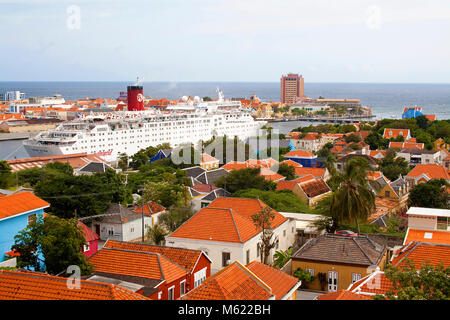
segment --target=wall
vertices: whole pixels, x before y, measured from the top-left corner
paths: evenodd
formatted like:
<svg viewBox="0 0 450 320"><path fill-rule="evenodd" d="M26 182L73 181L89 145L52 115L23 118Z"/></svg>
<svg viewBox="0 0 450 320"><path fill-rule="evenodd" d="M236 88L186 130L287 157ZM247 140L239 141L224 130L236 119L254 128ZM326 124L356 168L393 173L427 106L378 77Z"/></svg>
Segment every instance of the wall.
<svg viewBox="0 0 450 320"><path fill-rule="evenodd" d="M437 228L437 217L435 216L419 216L408 214L408 227L411 228L428 229L432 230L436 230Z"/></svg>
<svg viewBox="0 0 450 320"><path fill-rule="evenodd" d="M17 215L8 219L0 220L0 262L4 261L4 253L10 251L11 251L11 247L14 243L14 236L18 234L22 230L27 227L28 223L28 216L34 214L38 216L42 216L43 212L43 208L39 210L32 211L26 214Z"/></svg>

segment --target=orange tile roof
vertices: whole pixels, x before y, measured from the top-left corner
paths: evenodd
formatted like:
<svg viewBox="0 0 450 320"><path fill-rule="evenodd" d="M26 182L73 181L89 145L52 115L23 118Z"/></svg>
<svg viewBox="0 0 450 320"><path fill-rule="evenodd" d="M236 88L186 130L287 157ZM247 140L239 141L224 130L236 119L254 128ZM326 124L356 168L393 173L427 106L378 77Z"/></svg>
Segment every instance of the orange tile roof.
<svg viewBox="0 0 450 320"><path fill-rule="evenodd" d="M255 199L229 198L217 198L207 207L203 208L170 235L170 237L179 238L197 239L201 240L239 243L243 243L258 235L260 230L256 229L251 217L252 215L261 211L261 207L265 208L267 205L260 201ZM287 220L287 219L274 210L275 216L272 222L272 228L276 228Z"/></svg>
<svg viewBox="0 0 450 320"><path fill-rule="evenodd" d="M373 157L377 157L378 155L382 155L380 156L385 157L386 155L386 150L370 150L369 153L370 156Z"/></svg>
<svg viewBox="0 0 450 320"><path fill-rule="evenodd" d="M389 148L395 148L406 149L410 149L415 148L422 149L424 148L424 144L423 143L405 142L390 142L389 144Z"/></svg>
<svg viewBox="0 0 450 320"><path fill-rule="evenodd" d="M267 181L279 181L283 179L285 179L285 177L269 169L265 168L261 168L260 175L264 177Z"/></svg>
<svg viewBox="0 0 450 320"><path fill-rule="evenodd" d="M308 174L308 175L303 176L295 179L291 181L299 182L303 182L316 179L312 174Z"/></svg>
<svg viewBox="0 0 450 320"><path fill-rule="evenodd" d="M116 285L102 283L84 280L80 280L80 289L69 289L67 286L67 278L60 277L34 272L24 272L0 270L0 300L148 300L147 298L131 291Z"/></svg>
<svg viewBox="0 0 450 320"><path fill-rule="evenodd" d="M332 292L320 295L317 297L317 300L369 300L369 298L365 296L361 295L345 290L340 290L338 291Z"/></svg>
<svg viewBox="0 0 450 320"><path fill-rule="evenodd" d="M432 122L436 120L436 115L424 115L428 120Z"/></svg>
<svg viewBox="0 0 450 320"><path fill-rule="evenodd" d="M299 168L295 168L295 175L298 176L303 176L310 175L310 174L317 178L318 177L323 178L325 174L326 170L325 168L315 168L305 167L301 167Z"/></svg>
<svg viewBox="0 0 450 320"><path fill-rule="evenodd" d="M331 190L329 186L325 183L323 179L313 179L315 180L310 180L299 183L300 187L303 191L309 198L313 198L326 193L331 192Z"/></svg>
<svg viewBox="0 0 450 320"><path fill-rule="evenodd" d="M405 246L409 243L414 241L432 243L443 244L450 245L450 231L430 230L408 229L404 242ZM425 233L427 233L428 238L425 238ZM430 237L431 234L431 239Z"/></svg>
<svg viewBox="0 0 450 320"><path fill-rule="evenodd" d="M364 295L372 296L376 294L384 294L392 288L392 282L385 276L384 272L380 271L376 271L350 285L347 290L357 294Z"/></svg>
<svg viewBox="0 0 450 320"><path fill-rule="evenodd" d="M289 275L279 270L269 266L257 261L253 261L246 265L246 267L271 288L272 292L275 296L275 300L280 300L290 292L295 286L299 284L299 279Z"/></svg>
<svg viewBox="0 0 450 320"><path fill-rule="evenodd" d="M249 165L245 162L241 162L231 161L233 162L229 162L221 167L222 168L228 171L234 170L238 170L247 168L248 166Z"/></svg>
<svg viewBox="0 0 450 320"><path fill-rule="evenodd" d="M424 174L430 179L440 179L440 178L448 180L450 179L449 175L444 167L440 165L434 164L419 164L413 168L407 175L407 177L414 177L414 178L418 177L423 174Z"/></svg>
<svg viewBox="0 0 450 320"><path fill-rule="evenodd" d="M169 283L186 275L187 271L165 257L157 253L130 251L118 249L103 248L89 258L89 262L93 264L95 272L105 274L112 274L129 276L160 280L165 280Z"/></svg>
<svg viewBox="0 0 450 320"><path fill-rule="evenodd" d="M292 191L294 188L299 182L295 181L288 181L284 180L282 181L278 181L277 184L276 190L282 190L287 189Z"/></svg>
<svg viewBox="0 0 450 320"><path fill-rule="evenodd" d="M302 165L294 161L290 160L286 160L279 163L281 164L285 164L295 167L302 167Z"/></svg>
<svg viewBox="0 0 450 320"><path fill-rule="evenodd" d="M306 136L301 139L303 140L315 140L319 139L319 133L309 132L305 135Z"/></svg>
<svg viewBox="0 0 450 320"><path fill-rule="evenodd" d="M204 153L202 153L201 155L202 159L201 157L201 162L199 163L201 163L218 162L219 160L214 157L211 156L211 155Z"/></svg>
<svg viewBox="0 0 450 320"><path fill-rule="evenodd" d="M208 278L199 286L189 292L180 299L185 300L267 300L273 297L271 290L271 288L244 266L238 262L234 262Z"/></svg>
<svg viewBox="0 0 450 320"><path fill-rule="evenodd" d="M110 240L106 240L108 241L104 244L104 248L122 249L132 251L136 251L157 253L171 260L187 270L192 271L196 265L197 262L202 254L202 250L196 250L183 248L162 246L146 244L130 242L126 242Z"/></svg>
<svg viewBox="0 0 450 320"><path fill-rule="evenodd" d="M336 145L334 146L330 149L331 154L332 153L339 153L344 151L344 147L343 147L339 145Z"/></svg>
<svg viewBox="0 0 450 320"><path fill-rule="evenodd" d="M367 175L368 180L375 180L381 178L383 175L384 174L380 171L369 171L368 170Z"/></svg>
<svg viewBox="0 0 450 320"><path fill-rule="evenodd" d="M27 192L23 192L6 196L0 198L0 219L11 217L18 214L32 211L49 207L50 205L49 203L36 196L30 192L26 191Z"/></svg>
<svg viewBox="0 0 450 320"><path fill-rule="evenodd" d="M307 151L301 150L294 150L285 154L284 157L301 158L313 158L317 156L312 153Z"/></svg>
<svg viewBox="0 0 450 320"><path fill-rule="evenodd" d="M385 128L383 134L383 138L387 138L387 139L399 137L397 136L401 135L406 138L408 136L410 136L410 130L408 129L397 129ZM400 134L401 133L403 134Z"/></svg>
<svg viewBox="0 0 450 320"><path fill-rule="evenodd" d="M144 209L144 215L150 216L153 214L155 214L166 210L166 208L154 202L150 201L141 206L137 205L131 208L131 210L137 213L141 213L142 215L142 209Z"/></svg>
<svg viewBox="0 0 450 320"><path fill-rule="evenodd" d="M398 250L397 250L391 261L392 265L400 268L404 268L408 266L408 260L413 263L416 269L420 269L421 265L429 264L433 266L437 266L442 263L445 269L450 266L450 245L415 242L411 242Z"/></svg>

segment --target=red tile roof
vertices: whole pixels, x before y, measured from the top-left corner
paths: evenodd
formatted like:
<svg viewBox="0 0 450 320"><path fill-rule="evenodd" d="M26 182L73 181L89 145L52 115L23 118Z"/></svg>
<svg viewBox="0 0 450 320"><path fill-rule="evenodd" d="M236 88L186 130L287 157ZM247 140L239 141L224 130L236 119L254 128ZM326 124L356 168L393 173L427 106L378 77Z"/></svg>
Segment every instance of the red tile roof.
<svg viewBox="0 0 450 320"><path fill-rule="evenodd" d="M408 136L410 136L410 130L408 129L397 129L385 128L383 134L383 138L388 138L386 139L395 138L401 135L402 136L405 138Z"/></svg>
<svg viewBox="0 0 450 320"><path fill-rule="evenodd" d="M279 163L281 164L285 164L295 167L302 167L302 165L294 161L290 160L286 160Z"/></svg>
<svg viewBox="0 0 450 320"><path fill-rule="evenodd" d="M430 179L440 179L440 178L444 179L449 180L450 178L447 171L446 170L443 166L435 164L419 164L413 168L407 175L407 177L414 177L414 178L418 177L423 174L424 174Z"/></svg>
<svg viewBox="0 0 450 320"><path fill-rule="evenodd" d="M187 271L167 258L157 253L130 251L118 249L103 248L90 257L88 261L94 265L95 272L105 274L112 274L130 276L150 279L163 280L169 283L186 275Z"/></svg>
<svg viewBox="0 0 450 320"><path fill-rule="evenodd" d="M233 162L229 162L221 167L222 168L228 171L234 170L238 170L247 168L248 166L249 165L245 162L241 162L231 161Z"/></svg>
<svg viewBox="0 0 450 320"><path fill-rule="evenodd" d="M80 289L69 289L67 286L67 278L60 277L34 272L24 272L0 270L0 300L148 300L147 298L131 291L116 285L102 283L84 280L80 280Z"/></svg>
<svg viewBox="0 0 450 320"><path fill-rule="evenodd" d="M11 217L18 214L46 208L50 206L49 203L36 196L30 192L26 191L27 192L23 192L6 196L0 198L0 219Z"/></svg>
<svg viewBox="0 0 450 320"><path fill-rule="evenodd" d="M271 181L279 181L285 179L285 177L269 169L265 168L261 168L260 175L264 177L266 180Z"/></svg>
<svg viewBox="0 0 450 320"><path fill-rule="evenodd" d="M408 266L408 260L413 263L416 269L420 269L421 265L429 264L433 266L437 266L442 263L445 268L450 266L450 245L415 242L411 242L398 250L397 250L391 262L391 264L400 268L404 268Z"/></svg>
<svg viewBox="0 0 450 320"><path fill-rule="evenodd" d="M316 157L316 155L310 152L302 150L294 150L285 154L284 157L297 158L312 158Z"/></svg>
<svg viewBox="0 0 450 320"><path fill-rule="evenodd" d="M218 162L219 160L212 156L206 153L202 153L201 156L202 157L201 160L200 164L201 163Z"/></svg>
<svg viewBox="0 0 450 320"><path fill-rule="evenodd" d="M100 238L98 234L96 234L93 230L88 227L83 223L80 220L78 223L78 226L82 228L84 236L87 242L98 240Z"/></svg>
<svg viewBox="0 0 450 320"><path fill-rule="evenodd" d="M203 208L170 235L170 237L178 238L197 239L201 240L243 243L258 235L260 231L255 226L252 220L251 216L261 211L261 207L265 209L266 205L262 202L255 199L229 198L217 198L207 207ZM276 228L287 220L287 219L274 210L275 217L272 223L272 228Z"/></svg>
<svg viewBox="0 0 450 320"><path fill-rule="evenodd" d="M428 120L432 122L436 120L436 115L424 115Z"/></svg>
<svg viewBox="0 0 450 320"><path fill-rule="evenodd" d="M330 187L325 183L323 179L313 179L315 180L311 180L299 183L300 187L303 191L309 198L313 198L331 191Z"/></svg>
<svg viewBox="0 0 450 320"><path fill-rule="evenodd" d="M311 174L312 175L317 178L323 178L325 174L326 170L325 168L315 168L305 167L301 167L299 168L295 168L295 175L298 176L306 176Z"/></svg>
<svg viewBox="0 0 450 320"><path fill-rule="evenodd" d="M199 286L189 292L180 299L185 300L267 300L273 297L271 290L271 288L244 266L238 262L234 262L208 278Z"/></svg>
<svg viewBox="0 0 450 320"><path fill-rule="evenodd" d="M136 213L141 213L142 215L142 208L144 208L144 215L150 216L153 214L155 214L166 210L166 208L154 202L150 201L141 206L136 205L130 209Z"/></svg>
<svg viewBox="0 0 450 320"><path fill-rule="evenodd" d="M434 243L450 245L450 231L430 230L408 229L404 242L405 245L409 244L409 243L414 241L421 242ZM425 238L425 234L427 234L427 238Z"/></svg>
<svg viewBox="0 0 450 320"><path fill-rule="evenodd" d="M416 148L421 149L421 151L424 147L424 144L422 143L404 142L390 142L389 144L389 148L409 149Z"/></svg>
<svg viewBox="0 0 450 320"><path fill-rule="evenodd" d="M317 300L369 300L369 298L365 296L361 295L345 290L340 290L338 291L332 292L320 295L317 297Z"/></svg>
<svg viewBox="0 0 450 320"><path fill-rule="evenodd" d="M287 189L292 191L294 188L299 182L295 181L288 181L284 180L282 181L278 181L277 184L276 190L282 190Z"/></svg>
<svg viewBox="0 0 450 320"><path fill-rule="evenodd" d="M209 184L196 184L191 188L200 193L208 193L218 188L213 185Z"/></svg>
<svg viewBox="0 0 450 320"><path fill-rule="evenodd" d="M124 250L157 253L164 256L189 271L192 271L195 267L197 262L202 254L203 254L201 250L195 250L183 248L162 246L146 244L130 242L124 242L111 240L107 240L103 248L123 249Z"/></svg>
<svg viewBox="0 0 450 320"><path fill-rule="evenodd" d="M295 179L291 181L299 182L303 182L312 180L316 179L312 174L308 174L308 175L303 176Z"/></svg>
<svg viewBox="0 0 450 320"><path fill-rule="evenodd" d="M257 261L253 261L245 266L252 272L260 279L271 288L272 292L275 296L275 300L279 300L284 297L299 284L299 279L289 275L279 270L269 266Z"/></svg>
<svg viewBox="0 0 450 320"><path fill-rule="evenodd" d="M376 271L350 285L347 290L357 294L372 296L378 294L384 294L392 288L392 282L385 276L384 272L380 271Z"/></svg>

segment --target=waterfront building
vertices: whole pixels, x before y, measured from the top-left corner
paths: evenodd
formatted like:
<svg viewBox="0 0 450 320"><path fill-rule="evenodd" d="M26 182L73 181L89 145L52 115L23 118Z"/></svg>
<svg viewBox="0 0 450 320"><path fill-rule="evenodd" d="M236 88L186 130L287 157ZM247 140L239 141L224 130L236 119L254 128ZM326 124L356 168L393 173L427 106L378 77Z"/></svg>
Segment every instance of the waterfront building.
<svg viewBox="0 0 450 320"><path fill-rule="evenodd" d="M304 96L304 79L302 75L290 73L282 76L280 80L280 99L282 103L295 103L296 99Z"/></svg>

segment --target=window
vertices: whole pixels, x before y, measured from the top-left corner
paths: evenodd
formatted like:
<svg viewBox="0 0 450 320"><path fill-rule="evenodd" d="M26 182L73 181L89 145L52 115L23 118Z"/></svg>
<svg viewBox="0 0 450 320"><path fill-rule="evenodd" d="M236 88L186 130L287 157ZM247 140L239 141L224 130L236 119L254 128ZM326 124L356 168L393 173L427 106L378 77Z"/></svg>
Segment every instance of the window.
<svg viewBox="0 0 450 320"><path fill-rule="evenodd" d="M113 227L109 227L108 230L108 235L114 235L114 228Z"/></svg>
<svg viewBox="0 0 450 320"><path fill-rule="evenodd" d="M246 252L246 264L249 264L250 262L250 252L249 248Z"/></svg>
<svg viewBox="0 0 450 320"><path fill-rule="evenodd" d="M202 269L194 274L194 288L198 287L206 278L206 269L207 269L206 267Z"/></svg>
<svg viewBox="0 0 450 320"><path fill-rule="evenodd" d="M356 283L355 282L361 279L361 274L357 273L352 273L352 283Z"/></svg>
<svg viewBox="0 0 450 320"><path fill-rule="evenodd" d="M283 231L283 236L286 237L286 230Z"/></svg>
<svg viewBox="0 0 450 320"><path fill-rule="evenodd" d="M130 230L131 233L135 232L134 231L134 227L131 227Z"/></svg>
<svg viewBox="0 0 450 320"><path fill-rule="evenodd" d="M230 252L222 252L222 266L225 267L229 264L230 260Z"/></svg>
<svg viewBox="0 0 450 320"><path fill-rule="evenodd" d="M90 248L89 244L85 245L83 247L84 252L86 252L90 250Z"/></svg>
<svg viewBox="0 0 450 320"><path fill-rule="evenodd" d="M310 273L311 276L314 276L314 269L306 268L306 270L305 268L306 272Z"/></svg>
<svg viewBox="0 0 450 320"><path fill-rule="evenodd" d="M180 296L183 296L186 292L186 280L184 280L180 282Z"/></svg>
<svg viewBox="0 0 450 320"><path fill-rule="evenodd" d="M162 292L158 292L158 299L160 300L162 297Z"/></svg>
<svg viewBox="0 0 450 320"><path fill-rule="evenodd" d="M385 193L385 197L390 197L390 191L386 190Z"/></svg>
<svg viewBox="0 0 450 320"><path fill-rule="evenodd" d="M294 233L294 227L292 227L292 233Z"/></svg>
<svg viewBox="0 0 450 320"><path fill-rule="evenodd" d="M257 255L255 256L259 257L260 255L260 246L258 243L256 247L257 247L257 251L256 249L257 252Z"/></svg>
<svg viewBox="0 0 450 320"><path fill-rule="evenodd" d="M31 222L36 221L36 214L32 214L28 216L28 224L33 223Z"/></svg>
<svg viewBox="0 0 450 320"><path fill-rule="evenodd" d="M175 286L173 286L169 288L168 291L168 300L174 300L174 290Z"/></svg>

